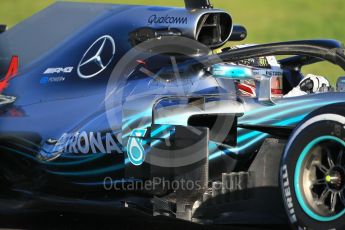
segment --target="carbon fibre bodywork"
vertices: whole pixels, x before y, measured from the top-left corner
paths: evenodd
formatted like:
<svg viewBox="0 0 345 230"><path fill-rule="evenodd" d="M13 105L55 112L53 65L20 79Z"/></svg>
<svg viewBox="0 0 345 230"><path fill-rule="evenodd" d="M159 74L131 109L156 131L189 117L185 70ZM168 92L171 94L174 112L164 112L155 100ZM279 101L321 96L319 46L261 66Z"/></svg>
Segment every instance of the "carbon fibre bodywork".
<svg viewBox="0 0 345 230"><path fill-rule="evenodd" d="M344 47L339 42L331 40L299 41L261 45L227 51L217 55L206 55L202 52L188 51L191 57L178 57L177 61L166 57L166 52L157 59L147 61L136 57L125 61L134 65L125 69L130 73L125 76L115 71L121 60L142 38L140 29L145 29L145 35L150 34L152 29L158 37L149 37L155 42L166 36L186 37L200 42L212 49L222 45L230 39L233 26L231 16L221 10L209 9L187 10L182 8L68 3L58 3L20 25L0 35L1 69L5 69L9 58L13 55L19 55L22 65L19 73L12 79L0 98L0 123L1 181L10 197L23 197L52 204L62 202L73 204L75 198L79 199L80 203L116 201L112 206L121 207L133 202L137 206L151 207L150 199L154 196L166 197L175 191L160 189L149 191L109 191L105 188L108 183L125 183L150 179L155 175L171 178L176 167L182 175L190 174L189 167L198 172L204 183L215 181L225 172L248 171L256 157L262 144L267 138L276 137L287 139L294 128L310 113L326 105L344 102L345 92L331 91L291 98L275 98L271 95L269 77L258 78L258 96L254 98L238 96L235 79L218 78L212 75L209 68L221 62L233 62L250 58L275 55L297 55L279 62L284 70L285 92L289 91L299 83L303 76L300 70L302 66L322 61L328 61L345 69ZM203 16L217 14L222 26L230 28L216 42L203 37ZM177 66L180 80L171 80ZM194 202L200 194L188 194L189 199ZM121 81L115 86L111 80L114 76ZM128 153L135 143L138 152ZM42 34L41 27L53 32ZM196 153L195 158L187 158L191 152ZM70 21L71 14L79 20ZM199 163L208 167L199 169ZM43 201L41 197L50 197ZM64 18L67 11L69 16Z"/></svg>

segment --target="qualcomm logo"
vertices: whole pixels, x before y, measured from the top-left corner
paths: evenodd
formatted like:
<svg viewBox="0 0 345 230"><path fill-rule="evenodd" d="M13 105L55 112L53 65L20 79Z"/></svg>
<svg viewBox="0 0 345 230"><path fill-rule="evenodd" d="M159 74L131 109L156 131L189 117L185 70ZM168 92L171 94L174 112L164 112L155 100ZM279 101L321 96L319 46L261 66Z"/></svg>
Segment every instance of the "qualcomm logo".
<svg viewBox="0 0 345 230"><path fill-rule="evenodd" d="M157 16L156 14L149 16L148 22L150 25L153 24L188 24L188 18L186 17L178 17L166 15L164 16Z"/></svg>
<svg viewBox="0 0 345 230"><path fill-rule="evenodd" d="M144 162L145 158L145 151L143 145L143 137L145 136L146 130L144 129L136 129L134 130L133 130L130 136L127 147L127 152L129 160L133 165L138 166L142 164Z"/></svg>
<svg viewBox="0 0 345 230"><path fill-rule="evenodd" d="M94 77L102 72L109 66L113 59L116 51L115 42L113 38L109 35L105 35L97 39L88 49L84 54L78 65L77 71L80 78L88 79Z"/></svg>

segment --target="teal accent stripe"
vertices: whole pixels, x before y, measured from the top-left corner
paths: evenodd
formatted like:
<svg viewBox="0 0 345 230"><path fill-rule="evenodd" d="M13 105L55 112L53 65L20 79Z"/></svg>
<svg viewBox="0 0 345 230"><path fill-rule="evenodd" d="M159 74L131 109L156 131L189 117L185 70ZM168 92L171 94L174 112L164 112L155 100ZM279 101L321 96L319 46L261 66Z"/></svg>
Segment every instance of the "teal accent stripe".
<svg viewBox="0 0 345 230"><path fill-rule="evenodd" d="M238 137L237 140L238 143L242 143L242 142L257 136L258 135L263 133L258 131L257 131L254 131L247 133Z"/></svg>
<svg viewBox="0 0 345 230"><path fill-rule="evenodd" d="M11 153L15 153L19 155L23 156L37 162L45 165L62 166L71 166L78 165L86 163L91 162L104 156L106 154L98 153L100 154L95 154L91 157L88 157L88 158L76 161L62 162L55 162L43 161L27 153L14 149L2 146L1 147L1 148L11 152Z"/></svg>
<svg viewBox="0 0 345 230"><path fill-rule="evenodd" d="M151 137L154 137L160 133L172 127L171 125L161 125L160 127L151 132Z"/></svg>
<svg viewBox="0 0 345 230"><path fill-rule="evenodd" d="M338 102L340 101L331 102L327 101L328 102L322 101L324 102L316 103L312 103L310 104L297 107L295 107L278 112L275 113L274 114L272 110L272 114L256 120L252 122L250 122L246 121L246 124L258 124L264 122L270 121L272 119L280 117L288 114L292 114L297 112L309 109L317 108L322 106Z"/></svg>
<svg viewBox="0 0 345 230"><path fill-rule="evenodd" d="M47 171L53 174L65 176L86 176L97 175L105 173L114 172L120 170L124 168L124 164L118 164L113 166L107 167L100 169L86 171L76 172L61 172L51 171L49 170Z"/></svg>
<svg viewBox="0 0 345 230"><path fill-rule="evenodd" d="M242 142L250 137L253 137L257 136L256 138L248 142L242 146L228 149L225 153L223 152L225 151L219 151L214 153L209 156L209 160L212 160L216 158L222 156L220 155L225 154L232 153L236 154L239 152L244 150L257 143L270 135L266 134L260 132L254 131L239 137L239 138ZM298 116L282 121L278 122L272 125L279 126L290 125L299 122L304 119L307 114L303 114L303 115Z"/></svg>

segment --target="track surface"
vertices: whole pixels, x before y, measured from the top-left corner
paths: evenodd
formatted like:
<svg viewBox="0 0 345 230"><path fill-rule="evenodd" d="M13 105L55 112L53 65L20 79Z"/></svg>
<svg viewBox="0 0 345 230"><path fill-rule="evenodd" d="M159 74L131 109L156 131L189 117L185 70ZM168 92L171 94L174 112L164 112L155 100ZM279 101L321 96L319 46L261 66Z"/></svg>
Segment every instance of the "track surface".
<svg viewBox="0 0 345 230"><path fill-rule="evenodd" d="M284 229L288 230L289 228L285 226L204 226L167 219L161 218L152 218L131 216L118 218L119 217L108 215L109 216L99 215L82 214L70 213L32 213L28 214L4 214L0 215L0 228L3 229L97 229L95 230L104 229L120 229L118 230L127 229L136 229L165 230L172 229L176 230L189 229L199 229L204 230L208 229L223 230L233 230L256 229L262 230L265 229Z"/></svg>

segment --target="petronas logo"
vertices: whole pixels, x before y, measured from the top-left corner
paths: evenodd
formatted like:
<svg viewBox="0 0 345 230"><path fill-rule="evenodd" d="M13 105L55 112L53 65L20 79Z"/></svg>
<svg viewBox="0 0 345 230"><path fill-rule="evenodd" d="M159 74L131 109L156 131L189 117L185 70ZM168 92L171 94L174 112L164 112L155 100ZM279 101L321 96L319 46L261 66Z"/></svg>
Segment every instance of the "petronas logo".
<svg viewBox="0 0 345 230"><path fill-rule="evenodd" d="M133 130L130 136L127 147L127 152L129 160L132 164L138 166L142 164L144 162L145 158L145 150L143 146L143 137L145 136L146 130L144 129L136 129L134 130Z"/></svg>

